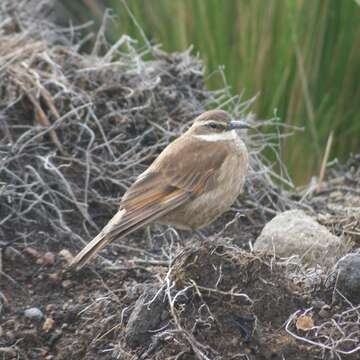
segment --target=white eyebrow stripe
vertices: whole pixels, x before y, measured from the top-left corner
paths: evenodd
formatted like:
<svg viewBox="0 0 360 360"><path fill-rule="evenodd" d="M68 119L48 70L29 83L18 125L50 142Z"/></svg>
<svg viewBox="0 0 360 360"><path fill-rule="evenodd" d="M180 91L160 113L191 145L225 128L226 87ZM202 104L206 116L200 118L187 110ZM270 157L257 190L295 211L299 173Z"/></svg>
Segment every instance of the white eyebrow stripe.
<svg viewBox="0 0 360 360"><path fill-rule="evenodd" d="M222 133L218 133L202 135L192 135L196 138L206 141L212 142L223 141L227 141L234 140L237 138L237 134L235 130L230 130L232 131L227 131Z"/></svg>

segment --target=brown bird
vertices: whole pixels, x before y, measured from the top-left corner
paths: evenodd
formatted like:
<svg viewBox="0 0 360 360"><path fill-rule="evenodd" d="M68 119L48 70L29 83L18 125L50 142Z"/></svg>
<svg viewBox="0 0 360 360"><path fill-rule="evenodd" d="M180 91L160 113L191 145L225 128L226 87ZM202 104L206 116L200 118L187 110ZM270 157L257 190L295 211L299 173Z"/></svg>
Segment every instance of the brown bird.
<svg viewBox="0 0 360 360"><path fill-rule="evenodd" d="M211 223L232 205L242 190L247 172L248 166L248 154L246 146L235 130L250 127L242 121L233 121L227 112L220 110L211 110L203 113L195 119L191 127L181 136L167 146L146 171L141 174L123 196L119 210L102 230L73 260L72 266L81 267L106 245L113 240L121 238L150 223L155 222L171 225L180 229L195 230L202 228Z"/></svg>

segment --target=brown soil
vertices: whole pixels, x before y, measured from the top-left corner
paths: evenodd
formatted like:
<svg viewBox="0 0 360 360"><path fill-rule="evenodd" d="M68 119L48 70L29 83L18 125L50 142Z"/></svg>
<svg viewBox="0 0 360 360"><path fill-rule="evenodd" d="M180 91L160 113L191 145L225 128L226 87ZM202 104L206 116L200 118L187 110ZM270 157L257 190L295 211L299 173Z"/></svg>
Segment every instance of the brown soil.
<svg viewBox="0 0 360 360"><path fill-rule="evenodd" d="M174 259L170 272L166 266L155 265L155 260L140 265L131 260L135 256L127 251L120 255L123 261L121 268L110 269L102 262L88 266L79 272L67 272L67 262L53 247L35 251L19 247L17 253L6 251L3 255L3 270L7 277L3 277L2 286L3 305L2 312L0 349L4 359L18 358L24 359L114 359L168 359L178 356L179 360L203 358L193 349L198 349L210 359L234 359L238 358L259 359L315 359L321 357L318 349L295 339L284 330L284 324L295 311L305 309L317 298L331 304L331 295L326 289L309 293L288 279L285 265L281 265L268 256L257 256L233 246L221 239L200 244L195 238L194 243L182 249ZM44 318L37 320L26 319L24 309L37 306L44 314ZM42 264L45 252L50 250L55 254L55 263L51 265ZM140 306L135 321L140 321L144 336L136 324L129 325L129 317ZM140 294L148 294L145 302L139 303ZM324 321L315 311L313 317L317 322ZM54 321L48 330L45 325L49 318ZM168 298L175 299L171 311ZM343 358L356 359L356 355ZM245 293L249 298L240 295Z"/></svg>

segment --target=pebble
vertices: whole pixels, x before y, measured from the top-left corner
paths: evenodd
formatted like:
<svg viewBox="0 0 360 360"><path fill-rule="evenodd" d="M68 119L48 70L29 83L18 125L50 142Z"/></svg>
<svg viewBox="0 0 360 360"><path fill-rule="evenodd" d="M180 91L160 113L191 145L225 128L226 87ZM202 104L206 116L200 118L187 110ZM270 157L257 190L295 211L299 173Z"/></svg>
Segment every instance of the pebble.
<svg viewBox="0 0 360 360"><path fill-rule="evenodd" d="M305 332L311 330L314 326L314 321L311 315L301 315L297 320L295 325L296 325L297 330L300 330Z"/></svg>
<svg viewBox="0 0 360 360"><path fill-rule="evenodd" d="M339 260L335 267L335 272L337 275L336 284L336 288L344 297L355 305L355 306L360 304L360 253L352 253L345 256ZM336 298L341 298L340 294L335 293Z"/></svg>
<svg viewBox="0 0 360 360"><path fill-rule="evenodd" d="M50 312L55 309L55 305L53 304L47 304L45 307L46 312Z"/></svg>
<svg viewBox="0 0 360 360"><path fill-rule="evenodd" d="M45 317L44 316L43 312L39 309L35 307L31 308L29 308L24 311L24 316L29 319L36 320L40 320Z"/></svg>
<svg viewBox="0 0 360 360"><path fill-rule="evenodd" d="M43 324L42 329L43 331L47 333L48 332L52 329L54 325L54 321L53 319L49 317L48 319L47 317Z"/></svg>
<svg viewBox="0 0 360 360"><path fill-rule="evenodd" d="M163 301L163 293L158 294L159 289L156 287L149 287L151 286L145 288L144 292L137 300L128 321L125 331L125 341L131 348L135 348L140 345L151 339L152 334L152 330L157 329L161 322L162 314L166 305ZM151 306L149 303L151 300Z"/></svg>
<svg viewBox="0 0 360 360"><path fill-rule="evenodd" d="M315 310L321 310L324 305L326 305L326 303L324 301L320 300L313 300L311 303L311 307Z"/></svg>
<svg viewBox="0 0 360 360"><path fill-rule="evenodd" d="M70 252L70 251L66 249L62 249L59 253L59 256L63 258L67 263L69 266L72 262L74 257Z"/></svg>
<svg viewBox="0 0 360 360"><path fill-rule="evenodd" d="M319 316L323 318L328 318L330 315L330 311L331 307L328 305L324 305L319 312Z"/></svg>
<svg viewBox="0 0 360 360"><path fill-rule="evenodd" d="M71 280L64 280L62 283L62 287L66 289L71 287L73 284Z"/></svg>
<svg viewBox="0 0 360 360"><path fill-rule="evenodd" d="M62 279L61 278L59 274L57 273L53 273L48 275L50 282L55 285L59 285L60 284Z"/></svg>
<svg viewBox="0 0 360 360"><path fill-rule="evenodd" d="M45 264L44 263L44 259L41 257L40 257L36 259L36 264L41 265Z"/></svg>
<svg viewBox="0 0 360 360"><path fill-rule="evenodd" d="M48 253L45 253L43 257L43 261L46 266L53 266L55 262L55 257L54 253L50 252L46 252Z"/></svg>

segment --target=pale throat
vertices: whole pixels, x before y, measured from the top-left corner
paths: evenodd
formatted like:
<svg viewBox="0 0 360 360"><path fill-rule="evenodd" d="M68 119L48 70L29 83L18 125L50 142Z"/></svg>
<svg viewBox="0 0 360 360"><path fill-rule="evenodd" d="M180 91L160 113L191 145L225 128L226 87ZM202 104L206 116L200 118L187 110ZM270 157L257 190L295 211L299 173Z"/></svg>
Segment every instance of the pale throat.
<svg viewBox="0 0 360 360"><path fill-rule="evenodd" d="M235 140L239 137L238 136L235 130L230 130L232 131L225 131L227 132L209 134L199 135L191 135L194 136L196 138L206 141L212 142L229 141Z"/></svg>

